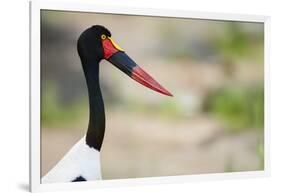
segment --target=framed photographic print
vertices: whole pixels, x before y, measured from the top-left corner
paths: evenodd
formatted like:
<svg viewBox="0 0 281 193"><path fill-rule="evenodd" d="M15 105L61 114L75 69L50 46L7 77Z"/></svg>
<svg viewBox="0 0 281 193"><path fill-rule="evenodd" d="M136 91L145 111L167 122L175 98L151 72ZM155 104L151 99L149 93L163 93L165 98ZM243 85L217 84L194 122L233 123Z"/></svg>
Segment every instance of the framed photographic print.
<svg viewBox="0 0 281 193"><path fill-rule="evenodd" d="M197 180L225 179L264 176L269 173L268 85L269 17L263 16L193 12L181 10L148 9L124 7L109 7L92 4L39 1L31 1L30 6L30 128L30 187L32 192L47 190L59 190L160 183L183 182Z"/></svg>

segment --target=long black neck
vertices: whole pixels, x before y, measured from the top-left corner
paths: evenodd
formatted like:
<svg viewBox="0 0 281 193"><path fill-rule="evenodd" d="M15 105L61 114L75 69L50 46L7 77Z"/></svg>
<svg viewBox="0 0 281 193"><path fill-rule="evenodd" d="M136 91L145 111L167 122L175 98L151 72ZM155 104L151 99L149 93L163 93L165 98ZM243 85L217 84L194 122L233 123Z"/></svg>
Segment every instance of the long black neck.
<svg viewBox="0 0 281 193"><path fill-rule="evenodd" d="M104 105L100 87L99 80L99 61L91 61L91 63L85 64L83 64L83 67L86 79L88 89L89 101L89 121L88 128L86 136L86 144L94 148L99 151L100 151L102 144L104 136L105 128L105 118Z"/></svg>

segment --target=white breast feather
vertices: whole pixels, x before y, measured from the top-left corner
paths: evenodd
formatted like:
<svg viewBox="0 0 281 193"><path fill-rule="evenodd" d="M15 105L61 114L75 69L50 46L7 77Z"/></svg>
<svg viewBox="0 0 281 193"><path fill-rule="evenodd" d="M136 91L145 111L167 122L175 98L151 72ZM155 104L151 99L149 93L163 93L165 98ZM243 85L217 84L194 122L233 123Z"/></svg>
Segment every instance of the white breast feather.
<svg viewBox="0 0 281 193"><path fill-rule="evenodd" d="M101 179L100 156L100 152L90 147L86 144L85 137L83 137L80 141L75 144L64 157L60 160L58 164L45 175L42 179L42 183L59 183L70 182L81 175L84 178L88 181L93 180L99 180Z"/></svg>

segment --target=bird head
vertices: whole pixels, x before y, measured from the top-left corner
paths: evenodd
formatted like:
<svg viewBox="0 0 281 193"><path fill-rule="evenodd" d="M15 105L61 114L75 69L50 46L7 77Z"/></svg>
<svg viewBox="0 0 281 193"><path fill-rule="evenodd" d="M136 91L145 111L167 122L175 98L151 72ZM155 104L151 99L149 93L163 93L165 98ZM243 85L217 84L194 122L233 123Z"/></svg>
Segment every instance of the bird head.
<svg viewBox="0 0 281 193"><path fill-rule="evenodd" d="M78 52L83 63L89 63L90 66L92 60L100 62L103 58L108 61L130 77L141 84L153 90L168 96L172 96L172 94L162 86L153 78L133 61L118 44L113 41L110 31L103 26L95 25L85 30L80 36L77 44L78 48Z"/></svg>

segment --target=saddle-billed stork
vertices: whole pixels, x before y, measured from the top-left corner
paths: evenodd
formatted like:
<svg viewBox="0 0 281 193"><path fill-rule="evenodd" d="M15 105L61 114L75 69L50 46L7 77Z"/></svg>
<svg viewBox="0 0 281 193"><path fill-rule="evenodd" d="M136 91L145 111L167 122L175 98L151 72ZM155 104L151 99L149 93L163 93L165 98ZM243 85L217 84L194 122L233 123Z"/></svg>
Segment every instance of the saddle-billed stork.
<svg viewBox="0 0 281 193"><path fill-rule="evenodd" d="M99 25L94 25L83 32L79 37L77 45L78 53L80 57L87 84L89 100L89 120L88 129L86 135L72 147L66 155L59 161L57 165L46 174L42 179L42 183L54 183L71 182L95 180L101 180L100 156L100 152L104 136L105 128L105 116L103 100L99 82L99 64L102 59L105 59L136 81L149 88L165 95L172 96L172 94L164 88L142 69L112 40L110 31L104 27Z"/></svg>

